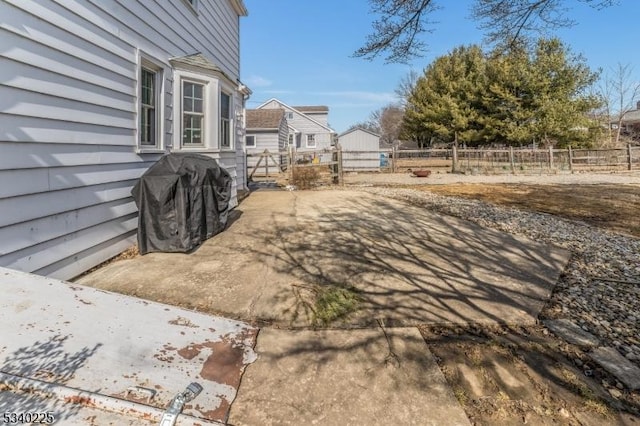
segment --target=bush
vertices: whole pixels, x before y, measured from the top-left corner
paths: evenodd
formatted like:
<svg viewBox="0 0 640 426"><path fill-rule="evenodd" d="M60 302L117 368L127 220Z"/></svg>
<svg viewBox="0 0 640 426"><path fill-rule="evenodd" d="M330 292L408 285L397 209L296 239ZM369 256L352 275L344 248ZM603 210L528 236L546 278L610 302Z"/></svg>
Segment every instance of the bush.
<svg viewBox="0 0 640 426"><path fill-rule="evenodd" d="M299 189L309 189L316 185L320 178L319 172L318 172L316 167L294 167L292 171L292 176L291 183Z"/></svg>

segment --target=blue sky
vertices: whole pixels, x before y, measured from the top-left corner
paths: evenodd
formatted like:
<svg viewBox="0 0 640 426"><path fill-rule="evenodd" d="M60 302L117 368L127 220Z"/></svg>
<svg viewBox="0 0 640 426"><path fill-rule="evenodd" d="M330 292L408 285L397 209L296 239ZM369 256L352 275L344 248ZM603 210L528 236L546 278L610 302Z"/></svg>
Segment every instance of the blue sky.
<svg viewBox="0 0 640 426"><path fill-rule="evenodd" d="M373 20L367 0L244 0L250 15L241 19L241 79L254 91L247 106L252 109L271 98L277 98L290 105L327 105L329 109L329 124L340 133L356 122L366 120L371 112L396 100L394 91L402 77L412 69L420 72L435 58L462 44L482 43L482 33L469 17L471 0L439 1L443 8L432 15L434 32L423 36L429 48L424 57L415 59L409 65L385 64L383 57L372 62L350 56L363 43ZM633 65L636 78L640 75L640 28L636 22L640 12L640 0L622 0L620 5L597 11L576 0L566 0L567 7L571 8L570 15L578 22L575 26L555 33L570 46L573 52L583 54L593 69L602 68L605 72L620 63Z"/></svg>

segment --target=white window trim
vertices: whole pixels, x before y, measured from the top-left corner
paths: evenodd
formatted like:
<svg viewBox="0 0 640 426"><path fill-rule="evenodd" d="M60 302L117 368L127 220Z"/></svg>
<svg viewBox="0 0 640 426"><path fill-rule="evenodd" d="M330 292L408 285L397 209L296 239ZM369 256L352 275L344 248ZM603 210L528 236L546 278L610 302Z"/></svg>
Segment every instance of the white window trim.
<svg viewBox="0 0 640 426"><path fill-rule="evenodd" d="M165 142L165 77L167 70L163 63L140 51L139 50L138 55L136 94L135 144L135 149L136 153L165 153ZM156 145L142 145L140 141L140 117L142 113L141 100L141 95L142 83L141 78L142 68L146 68L156 73L156 86L155 90L156 100Z"/></svg>
<svg viewBox="0 0 640 426"><path fill-rule="evenodd" d="M209 152L219 152L220 148L218 144L219 140L219 119L220 109L219 88L220 84L218 79L194 72L179 70L174 70L174 118L173 145L175 150L182 151ZM194 145L184 146L182 142L183 127L182 114L183 113L182 86L182 81L186 81L205 85L203 98L204 96L203 145Z"/></svg>
<svg viewBox="0 0 640 426"><path fill-rule="evenodd" d="M248 148L255 148L256 146L256 136L254 135L246 135L245 138L245 146ZM252 138L253 140L253 144L251 145L248 144L248 138Z"/></svg>
<svg viewBox="0 0 640 426"><path fill-rule="evenodd" d="M317 142L315 139L316 134L307 134L306 137L306 148L316 148L317 146ZM309 143L310 139L310 137L313 137L313 145L312 145Z"/></svg>

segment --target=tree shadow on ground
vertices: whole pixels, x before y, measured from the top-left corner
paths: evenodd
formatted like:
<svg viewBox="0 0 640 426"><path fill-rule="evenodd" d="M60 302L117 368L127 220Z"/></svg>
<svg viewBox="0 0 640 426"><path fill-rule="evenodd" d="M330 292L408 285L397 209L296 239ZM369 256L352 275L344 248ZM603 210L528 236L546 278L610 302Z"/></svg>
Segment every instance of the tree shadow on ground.
<svg viewBox="0 0 640 426"><path fill-rule="evenodd" d="M0 367L0 372L20 378L33 379L37 381L59 385L64 385L74 378L75 373L86 365L87 360L97 352L101 345L97 344L93 348L85 347L76 352L65 352L64 343L70 336L55 335L44 341L36 341L32 345L19 348L5 357L5 361ZM53 395L30 388L21 387L16 389L10 384L5 383L3 391L11 391L0 393L0 413L10 412L21 413L35 413L52 412L57 422L63 421L74 416L82 409L82 405L77 404L72 401L66 401L58 399Z"/></svg>
<svg viewBox="0 0 640 426"><path fill-rule="evenodd" d="M553 286L567 259L566 252L507 234L485 228L451 217L437 214L412 206L375 197L373 202L356 198L344 199L336 206L311 203L306 208L311 214L296 215L294 224L274 218L272 227L261 234L250 250L262 261L273 266L277 273L287 277L289 283L280 282L274 305L287 305L286 309L265 320L275 320L279 325L300 326L316 326L361 327L374 326L380 321L387 325L407 326L425 323L532 323L550 295ZM318 316L317 296L327 289L350 290L358 299L357 309L328 324L318 324L313 318Z"/></svg>

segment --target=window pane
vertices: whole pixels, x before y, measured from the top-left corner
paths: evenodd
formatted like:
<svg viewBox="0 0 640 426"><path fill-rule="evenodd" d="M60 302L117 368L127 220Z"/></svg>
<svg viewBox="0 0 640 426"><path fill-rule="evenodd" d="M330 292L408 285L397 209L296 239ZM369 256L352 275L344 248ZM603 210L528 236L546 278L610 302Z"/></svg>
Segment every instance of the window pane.
<svg viewBox="0 0 640 426"><path fill-rule="evenodd" d="M183 118L183 144L201 144L203 137L203 119L201 116L189 115L185 114Z"/></svg>
<svg viewBox="0 0 640 426"><path fill-rule="evenodd" d="M192 143L192 133L190 128L185 128L183 132L183 144L187 145Z"/></svg>
<svg viewBox="0 0 640 426"><path fill-rule="evenodd" d="M230 96L222 92L221 97L221 117L229 119L230 118Z"/></svg>
<svg viewBox="0 0 640 426"><path fill-rule="evenodd" d="M141 144L145 144L145 143L148 139L148 127L146 123L146 114L141 112L140 117L140 140Z"/></svg>
<svg viewBox="0 0 640 426"><path fill-rule="evenodd" d="M146 108L145 107L140 115L140 143L143 145L155 145L156 141L155 128L156 130L156 123L155 110Z"/></svg>
<svg viewBox="0 0 640 426"><path fill-rule="evenodd" d="M149 145L155 145L156 143L156 117L155 110L148 110L148 128L149 136L147 141Z"/></svg>
<svg viewBox="0 0 640 426"><path fill-rule="evenodd" d="M200 116L193 116L192 119L192 138L193 136L192 143L195 144L201 144L202 142L202 117Z"/></svg>
<svg viewBox="0 0 640 426"><path fill-rule="evenodd" d="M154 103L155 81L155 73L147 69L142 68L142 73L141 83L142 91L142 104L153 105Z"/></svg>
<svg viewBox="0 0 640 426"><path fill-rule="evenodd" d="M229 133L230 128L229 124L230 124L228 120L222 120L221 123L221 147L230 147L230 131Z"/></svg>
<svg viewBox="0 0 640 426"><path fill-rule="evenodd" d="M190 82L183 82L183 89L182 98L183 108L183 144L188 145L199 145L203 144L204 128L204 121L203 116L204 112L204 85Z"/></svg>
<svg viewBox="0 0 640 426"><path fill-rule="evenodd" d="M193 84L193 94L194 98L202 99L203 97L203 86L198 84Z"/></svg>
<svg viewBox="0 0 640 426"><path fill-rule="evenodd" d="M193 102L193 109L191 109L195 112L202 113L203 111L203 100L201 99L194 99Z"/></svg>
<svg viewBox="0 0 640 426"><path fill-rule="evenodd" d="M184 99L183 97L183 110L186 112L192 112L194 111L193 106L193 100L194 99L185 97Z"/></svg>
<svg viewBox="0 0 640 426"><path fill-rule="evenodd" d="M183 96L193 97L193 84L188 82L184 82L183 85Z"/></svg>
<svg viewBox="0 0 640 426"><path fill-rule="evenodd" d="M156 80L159 73L146 68L141 68L140 79L140 105L139 114L140 118L139 127L139 145L152 146L156 145L157 137L157 116L156 85Z"/></svg>

